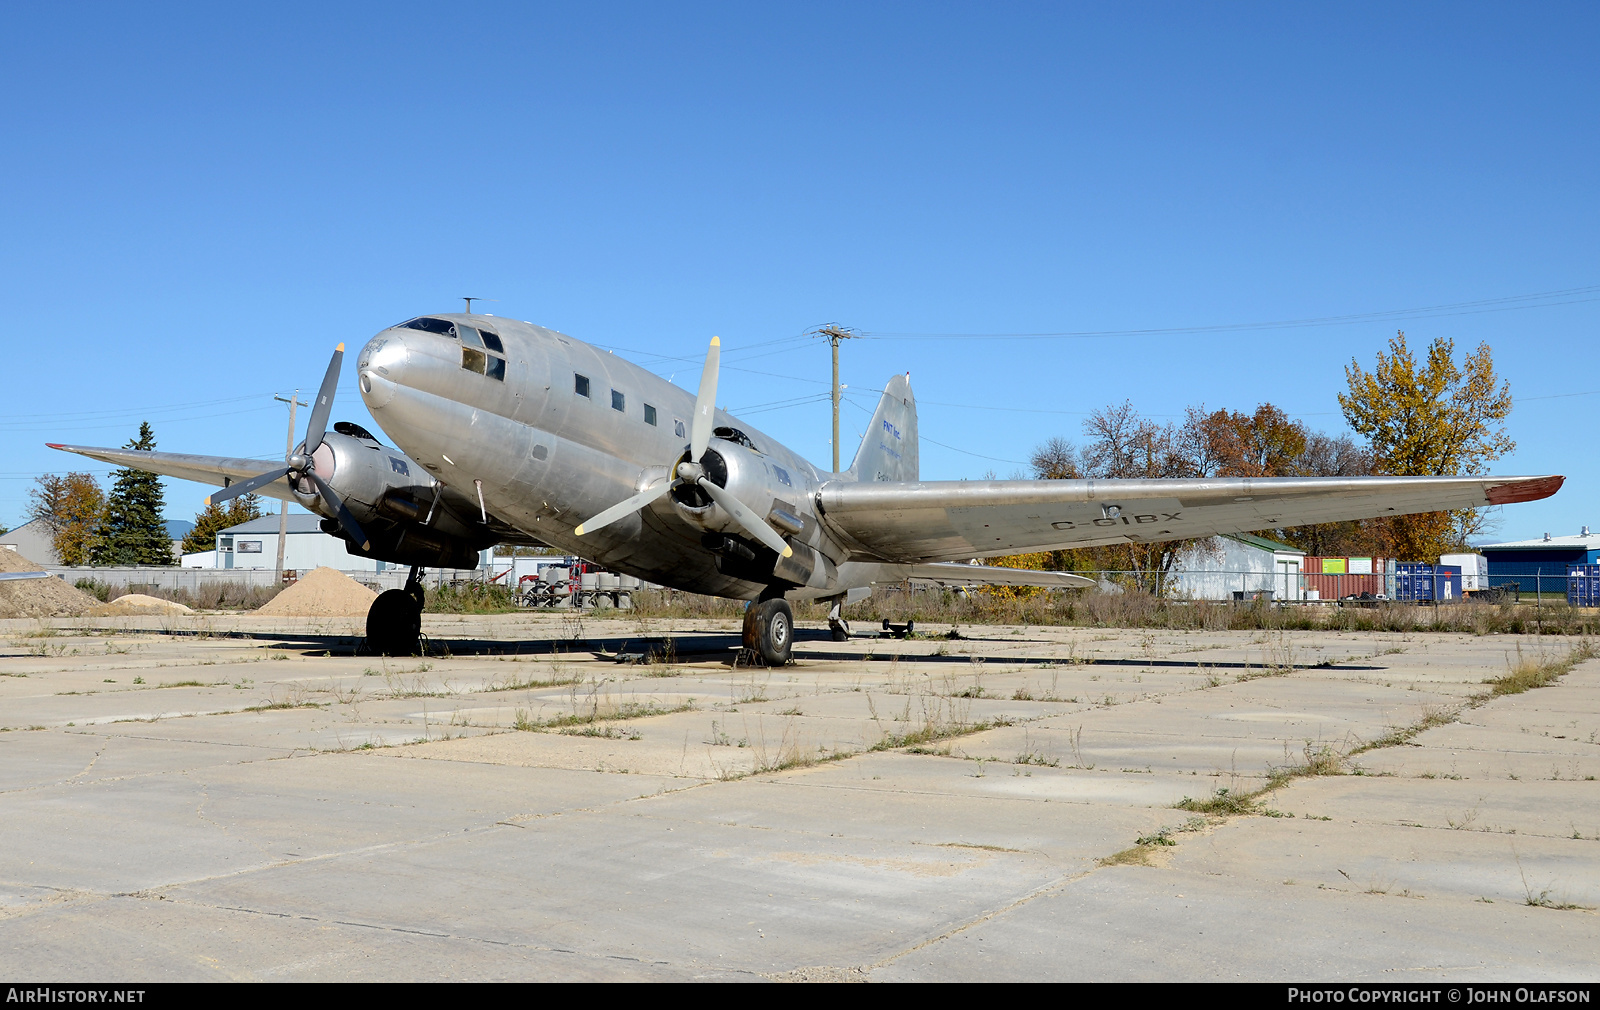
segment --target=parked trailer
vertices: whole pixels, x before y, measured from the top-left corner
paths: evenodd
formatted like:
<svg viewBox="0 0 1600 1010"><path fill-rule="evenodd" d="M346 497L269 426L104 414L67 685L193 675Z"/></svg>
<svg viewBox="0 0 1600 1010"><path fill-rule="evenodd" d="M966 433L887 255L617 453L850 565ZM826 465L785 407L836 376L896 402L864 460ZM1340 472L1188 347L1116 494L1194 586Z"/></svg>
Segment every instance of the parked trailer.
<svg viewBox="0 0 1600 1010"><path fill-rule="evenodd" d="M518 601L521 606L535 608L596 609L631 609L634 595L643 585L636 577L605 571L585 561L572 558L568 564L545 567L537 576L524 576L519 583Z"/></svg>

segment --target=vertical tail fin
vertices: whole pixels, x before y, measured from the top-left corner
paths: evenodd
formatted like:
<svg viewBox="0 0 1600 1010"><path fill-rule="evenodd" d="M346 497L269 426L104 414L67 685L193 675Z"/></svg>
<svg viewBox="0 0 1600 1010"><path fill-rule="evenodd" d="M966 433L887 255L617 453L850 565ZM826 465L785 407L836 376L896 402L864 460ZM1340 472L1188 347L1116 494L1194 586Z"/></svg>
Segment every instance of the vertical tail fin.
<svg viewBox="0 0 1600 1010"><path fill-rule="evenodd" d="M913 482L919 480L919 459L916 408L909 381L909 372L890 379L855 458L847 473L852 479L860 481Z"/></svg>

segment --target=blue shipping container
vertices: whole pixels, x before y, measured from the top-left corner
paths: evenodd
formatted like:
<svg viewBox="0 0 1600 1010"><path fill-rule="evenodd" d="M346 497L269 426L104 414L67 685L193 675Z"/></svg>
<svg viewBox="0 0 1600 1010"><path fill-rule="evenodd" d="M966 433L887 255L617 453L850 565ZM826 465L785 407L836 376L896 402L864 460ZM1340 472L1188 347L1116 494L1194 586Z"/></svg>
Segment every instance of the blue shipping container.
<svg viewBox="0 0 1600 1010"><path fill-rule="evenodd" d="M1567 590L1568 603L1572 606L1593 607L1600 606L1600 564L1571 565L1568 571Z"/></svg>
<svg viewBox="0 0 1600 1010"><path fill-rule="evenodd" d="M1462 600L1461 567L1419 563L1400 563L1395 565L1395 599L1402 601L1421 602L1456 602Z"/></svg>

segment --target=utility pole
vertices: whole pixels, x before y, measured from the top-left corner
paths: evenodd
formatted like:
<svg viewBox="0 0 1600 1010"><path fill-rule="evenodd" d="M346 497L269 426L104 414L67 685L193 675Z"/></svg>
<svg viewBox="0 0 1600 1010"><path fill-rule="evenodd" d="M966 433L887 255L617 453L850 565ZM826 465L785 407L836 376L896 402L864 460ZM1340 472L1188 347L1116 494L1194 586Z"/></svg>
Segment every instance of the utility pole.
<svg viewBox="0 0 1600 1010"><path fill-rule="evenodd" d="M840 472L839 425L840 401L839 364L839 344L841 340L855 338L860 335L853 330L835 323L831 323L813 330L810 335L827 339L831 343L832 360L832 472Z"/></svg>
<svg viewBox="0 0 1600 1010"><path fill-rule="evenodd" d="M277 584L282 585L286 545L288 500L283 500L280 506L280 517L276 561ZM274 400L289 403L289 419L286 443L286 457L293 453L295 428L296 406L310 406L298 400L298 388L288 399L275 395Z"/></svg>

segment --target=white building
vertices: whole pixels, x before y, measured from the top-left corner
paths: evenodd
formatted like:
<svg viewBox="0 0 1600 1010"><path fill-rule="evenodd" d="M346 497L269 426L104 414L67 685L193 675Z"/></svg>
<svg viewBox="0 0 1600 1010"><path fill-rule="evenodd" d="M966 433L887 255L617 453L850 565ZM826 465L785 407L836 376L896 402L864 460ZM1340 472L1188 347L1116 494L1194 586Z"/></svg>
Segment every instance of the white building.
<svg viewBox="0 0 1600 1010"><path fill-rule="evenodd" d="M1270 593L1270 599L1299 601L1306 598L1301 576L1305 551L1263 538L1244 534L1215 537L1191 547L1181 555L1175 565L1169 587L1171 595L1193 599L1218 600L1246 599Z"/></svg>
<svg viewBox="0 0 1600 1010"><path fill-rule="evenodd" d="M284 570L306 572L318 567L327 567L346 572L384 571L406 567L347 553L343 539L323 533L319 527L320 517L306 513L290 513L287 518L287 534L285 540ZM226 569L276 569L280 516L268 515L218 531L214 551L184 555L183 567Z"/></svg>

